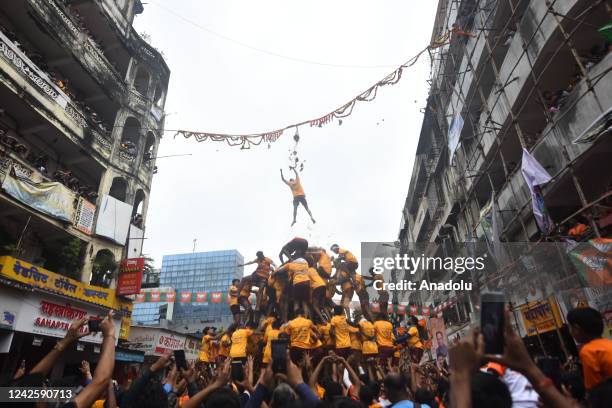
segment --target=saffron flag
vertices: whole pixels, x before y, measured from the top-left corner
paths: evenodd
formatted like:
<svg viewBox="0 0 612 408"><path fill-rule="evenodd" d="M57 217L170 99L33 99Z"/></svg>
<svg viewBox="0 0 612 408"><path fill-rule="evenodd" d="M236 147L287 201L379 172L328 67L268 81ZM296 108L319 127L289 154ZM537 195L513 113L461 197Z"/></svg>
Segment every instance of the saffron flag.
<svg viewBox="0 0 612 408"><path fill-rule="evenodd" d="M196 292L196 296L195 301L199 303L203 303L207 301L207 293L205 292Z"/></svg>
<svg viewBox="0 0 612 408"><path fill-rule="evenodd" d="M174 302L176 297L176 293L174 291L164 292L165 302Z"/></svg>
<svg viewBox="0 0 612 408"><path fill-rule="evenodd" d="M211 295L211 302L214 303L220 303L222 300L222 293L220 292L212 292Z"/></svg>
<svg viewBox="0 0 612 408"><path fill-rule="evenodd" d="M181 292L180 297L180 301L183 303L187 303L191 302L192 294L191 292Z"/></svg>

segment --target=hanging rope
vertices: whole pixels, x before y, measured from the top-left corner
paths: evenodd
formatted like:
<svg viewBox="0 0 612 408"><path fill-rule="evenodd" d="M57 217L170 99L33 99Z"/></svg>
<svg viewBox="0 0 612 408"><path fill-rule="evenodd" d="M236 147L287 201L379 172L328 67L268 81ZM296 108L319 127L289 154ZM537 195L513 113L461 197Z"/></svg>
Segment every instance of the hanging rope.
<svg viewBox="0 0 612 408"><path fill-rule="evenodd" d="M297 134L298 127L302 125L308 125L311 127L321 127L330 123L336 118L339 124L342 124L342 119L351 115L357 101L370 102L376 98L379 87L394 85L400 81L402 76L403 70L412 66L416 63L424 52L429 52L433 49L441 47L449 43L450 32L446 32L443 36L433 42L382 79L355 97L338 108L320 117L288 125L279 129L262 133L235 135L237 134L223 134L185 130L177 129L174 137L181 135L185 138L194 138L199 142L211 141L216 142L225 142L230 146L240 146L241 149L249 149L253 146L257 146L264 142L269 146L280 138L286 130L294 128Z"/></svg>

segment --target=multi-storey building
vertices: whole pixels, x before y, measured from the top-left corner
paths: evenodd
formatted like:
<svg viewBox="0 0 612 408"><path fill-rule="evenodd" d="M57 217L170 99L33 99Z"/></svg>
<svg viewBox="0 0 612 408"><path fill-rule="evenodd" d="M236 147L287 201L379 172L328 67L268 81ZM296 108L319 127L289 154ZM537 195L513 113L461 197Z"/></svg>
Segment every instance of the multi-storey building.
<svg viewBox="0 0 612 408"><path fill-rule="evenodd" d="M135 14L144 11L140 0L69 1L47 0L18 0L0 4L0 172L2 191L0 195L0 244L4 250L26 261L86 282L122 259L129 232L130 244L137 246L141 242L155 166L155 155L162 133L164 118L163 110L170 72L160 53L141 38L132 25ZM115 224L109 227L109 215L113 216ZM139 251L129 251L130 257L139 255Z"/></svg>
<svg viewBox="0 0 612 408"><path fill-rule="evenodd" d="M174 288L168 287L158 287L142 289L139 294L144 295L143 301L134 303L132 314L132 326L144 325L151 326L160 324L162 320L173 321L174 301L167 301L160 295L155 299L153 298L152 293L164 294L168 292L174 292Z"/></svg>
<svg viewBox="0 0 612 408"><path fill-rule="evenodd" d="M161 286L170 286L176 289L177 296L172 319L174 325L186 327L188 332L196 332L207 326L227 326L233 321L227 301L213 302L210 294L217 293L226 294L233 279L240 279L243 275L243 266L237 266L244 263L243 256L236 250L215 251L169 255L163 256L160 280ZM195 297L189 302L181 302L180 296L182 292L192 294L205 292L207 301L203 303L195 302Z"/></svg>
<svg viewBox="0 0 612 408"><path fill-rule="evenodd" d="M24 356L31 362L51 349L56 338L64 336L68 316L99 315L109 308L117 310L117 316L128 318L121 322L121 338L127 339L131 301L115 295L115 273L121 259L140 255L157 149L164 125L164 108L170 72L160 52L145 42L132 26L135 15L144 11L140 0L61 1L57 0L16 0L0 2L0 302L3 310L0 335L3 339L0 360L1 372L12 372ZM79 364L90 343L100 342L90 336L82 339L86 346L67 351L64 360L54 368L54 375L61 376L65 365Z"/></svg>
<svg viewBox="0 0 612 408"><path fill-rule="evenodd" d="M585 0L439 0L431 44L444 44L432 51L431 87L426 106L399 234L402 253L415 253L415 243L427 248L426 255L443 256L456 244L463 242L488 242L492 239L506 243L529 242L549 242L568 238L568 228L581 223L587 232L569 237L579 242L610 234L610 214L605 209L610 203L612 140L604 131L610 125L612 94L610 40L610 9L606 2ZM521 173L524 152L528 152L553 178L541 188L543 203L555 225L543 234L534 217L531 192ZM413 304L436 307L454 302L462 293L451 291L418 291L402 294L402 299ZM551 283L577 281L570 262L558 259L555 274L545 276ZM451 308L454 320L465 321L471 315L473 299L466 297ZM427 279L440 282L457 278L451 270L428 270ZM509 297L516 305L526 302L518 289L504 281ZM494 211L498 236L491 238L489 221ZM426 277L422 270L417 276L405 278L415 280ZM552 292L543 290L540 301ZM509 261L517 261L518 256L509 256Z"/></svg>

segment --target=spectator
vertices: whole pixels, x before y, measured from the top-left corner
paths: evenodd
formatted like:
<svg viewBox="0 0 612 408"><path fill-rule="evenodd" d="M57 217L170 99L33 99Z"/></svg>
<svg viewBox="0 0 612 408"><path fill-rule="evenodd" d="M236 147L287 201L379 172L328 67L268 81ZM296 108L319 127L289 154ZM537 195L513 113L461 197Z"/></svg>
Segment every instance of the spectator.
<svg viewBox="0 0 612 408"><path fill-rule="evenodd" d="M604 329L602 314L593 308L588 307L586 308L576 308L569 311L567 317L571 333L574 338L581 346L579 354L582 363L585 389L589 390L595 386L612 377L612 340L606 339L601 337Z"/></svg>

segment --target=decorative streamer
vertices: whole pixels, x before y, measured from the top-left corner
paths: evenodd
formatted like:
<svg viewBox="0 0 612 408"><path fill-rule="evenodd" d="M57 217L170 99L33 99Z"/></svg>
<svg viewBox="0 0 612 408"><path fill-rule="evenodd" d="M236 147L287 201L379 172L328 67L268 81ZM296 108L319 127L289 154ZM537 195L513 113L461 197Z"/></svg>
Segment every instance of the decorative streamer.
<svg viewBox="0 0 612 408"><path fill-rule="evenodd" d="M227 134L222 134L184 130L177 130L174 136L181 135L185 138L189 138L193 137L196 141L201 142L210 140L216 142L225 142L230 146L240 146L241 149L249 149L253 146L258 146L263 142L269 145L275 142L283 135L284 131L293 128L297 129L300 125L308 125L311 127L321 127L330 123L335 119L338 119L338 123L342 125L342 119L351 115L355 106L357 101L369 102L374 100L377 95L378 88L383 86L396 85L401 79L403 70L412 66L417 62L422 54L443 46L449 43L450 33L448 32L426 47L399 67L369 88L335 110L320 117L289 125L279 129L262 133L237 135Z"/></svg>

